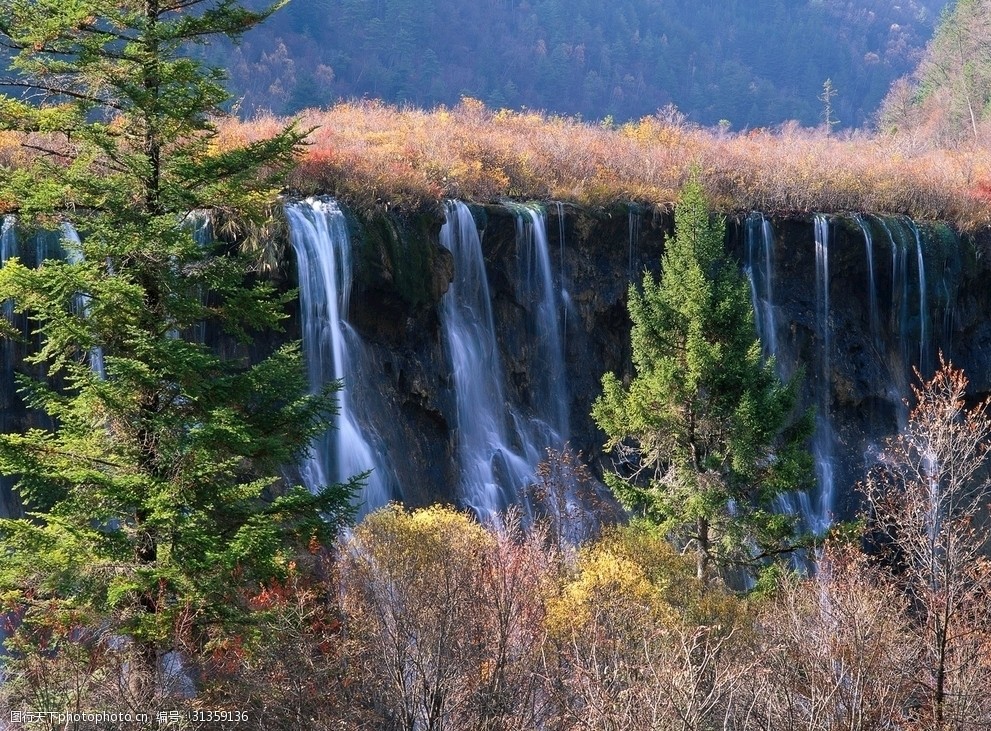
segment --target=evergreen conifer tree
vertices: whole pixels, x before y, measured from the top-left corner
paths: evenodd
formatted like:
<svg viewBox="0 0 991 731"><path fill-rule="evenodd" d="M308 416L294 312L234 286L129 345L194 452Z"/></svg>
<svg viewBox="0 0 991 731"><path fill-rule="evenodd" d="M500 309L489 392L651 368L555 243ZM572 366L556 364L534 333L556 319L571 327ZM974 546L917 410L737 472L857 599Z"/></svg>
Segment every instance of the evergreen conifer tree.
<svg viewBox="0 0 991 731"><path fill-rule="evenodd" d="M604 374L602 395L595 402L592 415L618 456L617 471L606 475L607 484L633 514L658 525L677 543L695 553L699 579L711 580L717 568L754 564L757 558L788 549L794 536L793 519L774 510L774 499L782 493L811 486L811 459L806 447L810 418L793 419L797 384L781 384L771 363L762 359L747 284L738 266L724 253L724 220L711 217L701 185L694 177L683 189L675 214L675 236L668 238L659 282L646 272L641 291L632 286L629 291L634 377L626 386L613 374Z"/></svg>
<svg viewBox="0 0 991 731"><path fill-rule="evenodd" d="M292 127L259 142L221 149L213 121L226 97L222 74L184 55L190 45L217 36L235 38L277 9L251 11L234 0L9 0L0 6L0 41L14 60L0 84L17 95L0 96L0 131L22 135L26 160L0 171L0 205L16 213L22 227L75 226L82 242L62 241L75 254L31 269L12 259L0 271L0 300L9 299L41 340L33 359L48 375L38 382L21 381L27 405L49 416L51 427L0 436L0 473L13 477L27 517L0 521L0 615L17 618L5 661L13 692L39 647L70 658L69 646L109 653L126 637L131 675L161 673L165 654L182 647L189 658L234 634L249 635L252 615L245 591L286 573L301 550L328 539L349 515L355 481L313 494L278 477L328 423L334 394L308 395L298 347L284 347L254 365L176 335L204 322L240 342L279 326L289 298L251 276L245 258L195 241L186 218L197 209L211 209L246 223L262 223L304 136ZM87 355L98 347L105 357L105 374L92 369Z"/></svg>

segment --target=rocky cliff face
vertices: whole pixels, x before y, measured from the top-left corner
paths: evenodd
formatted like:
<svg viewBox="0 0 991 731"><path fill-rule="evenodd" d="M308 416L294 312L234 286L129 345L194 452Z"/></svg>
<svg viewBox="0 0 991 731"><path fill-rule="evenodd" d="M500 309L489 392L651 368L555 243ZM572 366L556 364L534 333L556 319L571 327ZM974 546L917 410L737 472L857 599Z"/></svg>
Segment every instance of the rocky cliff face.
<svg viewBox="0 0 991 731"><path fill-rule="evenodd" d="M752 216L729 219L727 246L751 272L765 337L773 330L774 354L785 377L801 369L804 404L817 407L829 433L817 433L823 452L817 455L834 483L835 495L829 512L846 516L856 507L852 489L884 438L905 421L911 367L931 372L941 351L970 374L975 399L991 392L991 291L986 253L991 235L961 240L946 227L869 216L831 217L825 227L827 262L817 257L815 216L771 218L772 240L769 244ZM453 376L443 340L440 304L454 272L450 255L438 242L443 210L408 216L392 213L350 219L357 267L348 318L365 343L366 360L356 379L362 382L362 416L385 446L394 476L394 496L416 506L435 501L458 502L459 478ZM603 437L587 415L603 372L629 373L629 321L625 306L627 286L646 270L659 271L664 237L673 224L669 213L621 206L603 211L554 204L546 208L546 231L555 281L560 283L571 445L598 471L609 465L601 450ZM518 214L506 206L488 205L471 208L482 242L507 406L524 415L538 408L533 399L536 375L541 373L540 327L533 303L520 296L521 259Z"/></svg>
<svg viewBox="0 0 991 731"><path fill-rule="evenodd" d="M365 343L367 372L354 375L367 383L363 417L387 447L398 490L394 496L412 505L458 501L457 409L454 400L451 366L441 329L441 301L453 274L450 254L437 243L443 213L426 213L410 218L390 214L351 222L357 262L348 318ZM657 270L667 217L649 212L629 213L627 209L588 211L567 207L551 208L545 222L555 279L567 290L562 302L562 314L571 445L598 466L603 437L593 425L588 413L603 372L629 370L629 323L624 303L630 277L646 268ZM541 361L541 328L535 316L535 303L522 296L518 284L522 275L518 215L505 206L489 205L471 208L481 237L507 408L532 417L540 406L534 402L535 378L547 365ZM398 285L400 264L411 248L420 250L415 256L426 264L416 273L415 282ZM403 289L418 292L415 299L403 293ZM631 238L630 217L636 220Z"/></svg>
<svg viewBox="0 0 991 731"><path fill-rule="evenodd" d="M831 480L834 494L820 512L847 516L856 506L853 487L883 440L905 422L912 367L931 373L941 352L970 375L974 400L991 394L991 270L991 230L963 241L943 225L917 225L904 219L861 216L818 218L811 215L765 218L753 215L728 219L727 246L752 280L758 332L783 377L801 372L804 406L817 408L821 421L814 441L821 481ZM391 496L413 505L461 501L463 492L457 400L449 343L445 338L443 305L457 274L451 252L440 244L445 208L409 214L391 211L347 215L354 271L347 330L360 355L347 375L355 412L384 456ZM603 372L630 373L629 320L625 306L627 287L646 271L659 272L664 239L674 223L669 212L626 206L595 210L551 203L542 216L564 360L567 433L563 435L598 473L609 466L600 449L604 438L588 416ZM488 205L470 207L483 252L497 352L489 358L498 369L507 419L541 421L547 406L538 396L548 369L546 313L519 282L528 275L518 206ZM5 350L7 365L0 412L6 429L22 429L32 421L14 395L13 370L22 370L23 346ZM228 343L215 344L230 355L258 357L282 340L302 337L298 313L292 310L285 333L258 341L250 350ZM281 276L289 287L298 279L291 248L286 243ZM518 443L507 447L535 464L540 455Z"/></svg>
<svg viewBox="0 0 991 731"><path fill-rule="evenodd" d="M973 399L983 399L991 390L989 377L991 292L986 252L991 241L987 231L976 238L961 238L942 224L917 224L905 219L859 215L829 218L827 275L824 281L816 248L815 219L807 216L773 219L774 235L771 278L773 293L772 321L763 328L765 332L773 327L780 372L788 376L801 366L804 400L829 421L835 496L835 514L848 517L857 506L854 488L888 436L896 432L907 418L915 369L928 377L938 365L940 354L968 372ZM748 222L742 219L731 226L728 244L743 263L748 261ZM825 314L822 307L824 297L829 304Z"/></svg>

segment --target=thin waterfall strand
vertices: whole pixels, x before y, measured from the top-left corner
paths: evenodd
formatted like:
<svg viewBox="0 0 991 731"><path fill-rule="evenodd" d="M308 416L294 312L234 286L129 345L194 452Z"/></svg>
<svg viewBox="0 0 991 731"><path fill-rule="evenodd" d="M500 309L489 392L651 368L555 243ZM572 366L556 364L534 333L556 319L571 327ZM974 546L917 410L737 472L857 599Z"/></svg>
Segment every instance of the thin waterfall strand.
<svg viewBox="0 0 991 731"><path fill-rule="evenodd" d="M913 233L916 246L918 285L919 348L919 357L918 368L927 378L932 369L930 340L931 336L929 320L928 295L926 280L926 275L921 233L917 225L910 220L908 224Z"/></svg>
<svg viewBox="0 0 991 731"><path fill-rule="evenodd" d="M638 252L638 245L641 233L641 225L642 217L640 209L635 204L629 204L628 209L628 232L629 236L628 245L628 281L633 282L637 274L634 268Z"/></svg>
<svg viewBox="0 0 991 731"><path fill-rule="evenodd" d="M830 225L828 218L818 214L815 219L816 297L816 325L819 348L817 375L815 386L817 413L813 447L819 494L815 514L808 516L811 527L818 532L825 530L831 524L835 492L833 432L830 411L831 399L831 340L829 286L829 259Z"/></svg>
<svg viewBox="0 0 991 731"><path fill-rule="evenodd" d="M528 329L536 344L538 368L534 374L534 403L539 419L547 423L559 439L566 439L569 430L568 399L564 361L564 343L559 315L560 309L553 282L546 228L546 216L543 210L534 206L514 207L517 225L517 242L521 259L521 298L533 308Z"/></svg>
<svg viewBox="0 0 991 731"><path fill-rule="evenodd" d="M745 272L750 285L752 306L754 311L758 335L761 342L763 356L767 359L777 357L777 338L773 307L773 230L764 216L758 213L752 213L747 217L745 232L746 255Z"/></svg>
<svg viewBox="0 0 991 731"><path fill-rule="evenodd" d="M565 284L565 260L566 222L564 204L556 201L555 207L558 223L558 232L559 254L558 260L559 272L559 293L561 305L561 352L563 357L567 350L567 334L569 311L571 307L571 298Z"/></svg>
<svg viewBox="0 0 991 731"><path fill-rule="evenodd" d="M869 224L863 216L857 215L855 218L864 236L867 271L868 299L868 319L871 344L875 351L880 352L879 310L878 311L876 280L874 266L874 247L873 236Z"/></svg>
<svg viewBox="0 0 991 731"><path fill-rule="evenodd" d="M772 223L761 214L754 212L746 220L745 235L746 253L745 272L750 283L752 304L755 312L755 321L764 357L774 359L776 371L779 377L786 378L787 372L798 364L786 361L779 349L779 341L777 335L777 324L774 313L774 255L774 233ZM813 508L810 495L805 492L796 494L781 494L777 500L777 509L784 513L799 516L805 526L815 525L817 512Z"/></svg>

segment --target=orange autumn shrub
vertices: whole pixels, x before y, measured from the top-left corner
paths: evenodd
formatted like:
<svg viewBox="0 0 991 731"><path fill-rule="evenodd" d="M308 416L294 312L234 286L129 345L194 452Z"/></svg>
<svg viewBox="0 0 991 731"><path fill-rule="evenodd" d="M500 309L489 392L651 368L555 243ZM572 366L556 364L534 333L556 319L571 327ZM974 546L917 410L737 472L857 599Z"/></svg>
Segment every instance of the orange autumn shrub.
<svg viewBox="0 0 991 731"><path fill-rule="evenodd" d="M862 210L883 214L905 214L921 220L945 219L965 230L991 224L991 202L978 184L991 168L991 149L942 149L900 136L857 133L833 137L789 123L775 130L752 130L734 135L687 125L679 115L663 110L655 116L616 126L608 121L598 124L532 111L489 110L479 101L465 98L457 107L426 110L393 107L377 101L343 102L327 109L305 111L296 119L302 129L312 129L308 146L290 182L297 193L328 193L362 206L385 202L409 208L433 204L444 196L488 202L502 198L552 199L596 206L627 200L663 206L674 200L690 169L697 165L716 205L727 212L749 210L819 212ZM222 121L218 141L256 139L281 121L269 116L246 122Z"/></svg>
<svg viewBox="0 0 991 731"><path fill-rule="evenodd" d="M714 204L723 211L812 212L868 211L880 214L904 214L920 220L946 220L967 231L991 224L991 147L978 145L941 147L939 139L908 131L895 134L850 133L832 136L788 122L775 130L759 129L733 134L689 125L675 110L660 110L657 115L624 124L595 123L533 111L490 110L477 100L465 99L456 106L428 110L394 107L378 101L342 102L331 107L304 111L294 120L300 129L309 131L308 143L288 183L293 194L332 194L357 207L387 205L410 209L434 205L444 196L483 202L508 198L564 201L592 207L630 201L664 207L674 201L691 168L698 167ZM208 149L218 152L268 137L287 121L269 114L246 121L220 119ZM41 147L51 148L56 142L0 133L0 166L15 167Z"/></svg>

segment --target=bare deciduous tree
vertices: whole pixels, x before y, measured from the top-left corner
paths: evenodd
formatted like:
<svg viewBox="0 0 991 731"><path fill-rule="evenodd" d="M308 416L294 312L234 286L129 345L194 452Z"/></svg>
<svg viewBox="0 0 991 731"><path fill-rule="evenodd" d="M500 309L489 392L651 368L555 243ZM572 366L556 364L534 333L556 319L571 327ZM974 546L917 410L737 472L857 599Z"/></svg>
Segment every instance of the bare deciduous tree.
<svg viewBox="0 0 991 731"><path fill-rule="evenodd" d="M567 443L560 452L549 447L546 451L546 458L537 465L534 483L528 487L528 494L537 518L544 522L550 539L561 550L580 545L598 536L603 524L621 520L621 509L605 488L592 474L579 455Z"/></svg>
<svg viewBox="0 0 991 731"><path fill-rule="evenodd" d="M885 583L862 555L851 549L829 548L822 557L819 576L811 579L786 579L781 585L777 597L760 611L755 650L760 671L751 676L754 690L752 707L738 714L742 727L770 731L790 731L797 728L819 731L878 731L901 728L899 722L912 697L911 669L917 664L918 644L906 610L907 602L897 589Z"/></svg>
<svg viewBox="0 0 991 731"><path fill-rule="evenodd" d="M991 703L987 697L991 682L991 660L988 649L991 638L991 618L987 611L991 581L988 532L977 523L991 496L987 472L991 430L987 401L968 409L965 404L967 377L941 358L941 368L930 381L914 389L916 404L905 432L889 440L880 461L863 486L882 553L891 571L892 579L907 597L922 641L922 652L915 677L924 698L917 716L923 728L941 731L987 728L991 725Z"/></svg>

